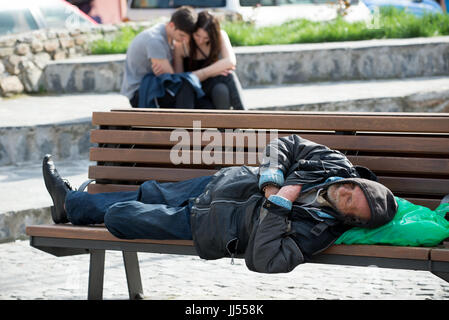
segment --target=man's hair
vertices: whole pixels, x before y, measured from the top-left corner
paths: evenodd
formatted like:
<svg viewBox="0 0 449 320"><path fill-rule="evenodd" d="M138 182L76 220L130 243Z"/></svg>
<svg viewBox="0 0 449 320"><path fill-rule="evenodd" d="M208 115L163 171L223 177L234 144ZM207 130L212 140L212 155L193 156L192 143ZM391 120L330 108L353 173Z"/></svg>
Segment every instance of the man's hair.
<svg viewBox="0 0 449 320"><path fill-rule="evenodd" d="M182 6L179 8L172 14L170 22L173 22L175 29L178 29L185 32L191 35L194 31L197 20L197 14L195 10L191 7L189 6Z"/></svg>

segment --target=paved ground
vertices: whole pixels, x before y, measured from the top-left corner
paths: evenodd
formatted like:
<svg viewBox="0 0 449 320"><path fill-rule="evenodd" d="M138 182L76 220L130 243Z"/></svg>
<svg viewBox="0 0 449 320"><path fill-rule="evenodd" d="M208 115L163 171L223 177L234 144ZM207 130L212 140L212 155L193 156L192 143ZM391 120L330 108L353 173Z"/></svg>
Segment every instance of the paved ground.
<svg viewBox="0 0 449 320"><path fill-rule="evenodd" d="M293 105L373 99L402 97L425 93L449 91L449 77L434 77L432 78L417 78L394 80L361 81L339 82L327 82L251 88L243 90L243 98L248 109L289 106ZM128 100L117 93L107 93L103 94L76 94L33 96L25 96L9 99L0 98L0 127L39 125L44 124L75 121L90 118L92 111L108 111L113 108L126 108L130 107Z"/></svg>
<svg viewBox="0 0 449 320"><path fill-rule="evenodd" d="M185 256L139 253L139 256L145 299L224 299L242 299L247 300L270 299L302 299L306 300L327 299L337 299L350 300L354 299L387 300L393 299L406 300L449 299L449 285L432 274L422 271L411 271L388 269L382 269L375 267L351 267L316 264L307 264L299 266L289 274L259 274L247 270L243 260L236 260L232 266L229 259L206 261L193 256ZM57 258L30 247L27 241L17 241L13 243L0 244L0 299L39 299L70 300L87 299L88 265L89 259L87 255ZM128 299L125 274L120 252L106 252L106 262L104 299Z"/></svg>
<svg viewBox="0 0 449 320"><path fill-rule="evenodd" d="M427 272L386 269L335 266L314 264L301 265L289 274L275 275L258 274L248 271L242 259L231 265L229 259L205 261L195 257L139 253L143 283L146 299L356 299L449 299L449 284ZM88 255L57 258L30 247L28 241L17 241L0 245L0 299L85 299L87 295ZM335 84L328 83L249 89L244 90L244 97L249 108L308 103L407 95L423 91L449 90L448 78L412 79L396 81L356 82ZM129 107L128 100L115 93L101 94L79 94L59 96L28 96L12 99L0 99L0 127L33 126L44 124L77 121L90 118L92 110L106 110ZM33 163L20 167L0 167L0 216L4 212L49 206L52 202L42 183L40 163ZM120 252L108 252L106 256L105 290L104 299L128 299L124 269ZM89 161L81 161L56 163L61 173L77 186L86 179Z"/></svg>

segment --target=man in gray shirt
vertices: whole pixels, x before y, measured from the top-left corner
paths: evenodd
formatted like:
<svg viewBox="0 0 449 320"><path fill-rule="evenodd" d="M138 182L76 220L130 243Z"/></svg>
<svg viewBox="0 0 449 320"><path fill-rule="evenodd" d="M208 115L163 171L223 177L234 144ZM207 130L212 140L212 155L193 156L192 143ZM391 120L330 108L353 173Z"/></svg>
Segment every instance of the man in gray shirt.
<svg viewBox="0 0 449 320"><path fill-rule="evenodd" d="M139 90L141 82L145 75L152 72L157 76L166 73L175 73L172 66L173 58L172 53L173 41L188 42L190 36L194 30L197 17L196 11L189 7L181 7L172 14L170 22L163 24L158 24L138 34L131 43L128 48L126 57L124 78L120 93L126 96L130 101L132 107L138 107L139 97ZM160 107L170 107L193 108L195 96L194 90L185 80L175 96L168 93L163 97L158 98L157 102Z"/></svg>

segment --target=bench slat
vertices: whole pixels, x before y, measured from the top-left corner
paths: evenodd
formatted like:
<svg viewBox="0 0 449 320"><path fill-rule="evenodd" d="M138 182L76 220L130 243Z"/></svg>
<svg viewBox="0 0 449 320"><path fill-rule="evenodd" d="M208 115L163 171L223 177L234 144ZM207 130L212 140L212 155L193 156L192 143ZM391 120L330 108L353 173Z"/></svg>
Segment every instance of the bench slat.
<svg viewBox="0 0 449 320"><path fill-rule="evenodd" d="M429 258L431 249L422 247L407 247L393 246L371 245L334 245L322 253L327 254L333 254L355 256L380 257L385 258L411 259L420 260L428 260Z"/></svg>
<svg viewBox="0 0 449 320"><path fill-rule="evenodd" d="M178 181L213 174L218 170L194 169L164 168L147 168L141 167L137 168L131 167L102 167L91 167L89 170L89 179L104 179L119 180L123 179L133 181L159 180L160 181ZM379 176L379 182L391 189L394 193L409 194L422 194L443 196L447 194L449 189L449 180L445 179L416 178L402 177L393 177Z"/></svg>
<svg viewBox="0 0 449 320"><path fill-rule="evenodd" d="M449 262L449 249L445 249L441 248L442 249L433 249L431 252L431 257L430 257L432 261L438 261Z"/></svg>
<svg viewBox="0 0 449 320"><path fill-rule="evenodd" d="M145 181L149 180L168 181L179 181L208 175L212 175L217 172L217 170L211 169L165 168L139 167L101 166L90 166L88 175L90 179L108 179L130 181Z"/></svg>
<svg viewBox="0 0 449 320"><path fill-rule="evenodd" d="M28 236L42 237L72 239L94 240L103 241L112 241L148 244L161 244L187 246L193 246L193 241L189 240L166 240L144 239L129 240L125 239L120 239L111 234L104 226L84 226L80 227L69 224L60 225L42 225L30 226L25 229ZM363 256L404 259L428 260L431 248L402 247L392 246L368 245L335 245L322 252L322 254L344 255Z"/></svg>
<svg viewBox="0 0 449 320"><path fill-rule="evenodd" d="M186 168L169 168L147 167L110 166L91 166L89 169L89 179L103 179L139 181L153 180L166 181L179 181L179 179L187 178L188 179L206 175L213 175L218 170L211 168L198 169ZM424 183L426 187L428 184L437 183L443 188L442 193L445 194L449 192L447 188L447 180L443 179L416 178L398 177L388 177L383 175L379 175L380 179L383 179L392 185L398 185L403 182ZM401 170L401 168L392 172L410 172L406 167ZM398 188L402 190L410 190L410 188L405 189L405 186ZM400 162L395 164L395 166L400 166ZM359 164L366 164L363 162L357 162ZM383 159L379 159L379 161L386 161ZM416 190L423 190L421 189L413 189ZM414 188L416 186L409 186ZM435 188L429 187L433 190ZM432 191L425 191L428 192L434 192Z"/></svg>
<svg viewBox="0 0 449 320"><path fill-rule="evenodd" d="M404 157L369 156L352 156L348 155L347 158L354 164L361 165L369 168L375 172L401 173L445 175L449 175L449 159L414 158Z"/></svg>
<svg viewBox="0 0 449 320"><path fill-rule="evenodd" d="M60 224L56 225L37 225L26 227L26 235L32 236L58 238L92 240L107 241L116 241L138 243L164 244L193 246L193 241L189 240L164 240L146 239L130 240L117 238L113 235L103 226L76 226L69 224Z"/></svg>
<svg viewBox="0 0 449 320"><path fill-rule="evenodd" d="M379 152L406 153L435 154L449 155L449 142L447 138L438 137L426 137L414 136L410 137L387 135L345 135L345 136L326 133L321 134L299 133L300 136L317 143L324 144L333 149L341 150ZM170 141L171 131L141 130L105 130L95 129L91 131L91 142L96 143L129 144L159 146L164 146L171 147L178 144L178 140L174 141ZM232 140L224 138L231 134L219 133L222 137L218 143L224 147L231 145L225 142ZM289 136L293 132L279 132L278 137ZM264 147L269 141L271 137L267 133L265 143L261 143ZM210 144L210 141L200 141L203 147ZM190 141L193 141L192 132L189 132ZM245 140L245 147L247 147L247 140ZM236 144L232 141L231 147Z"/></svg>
<svg viewBox="0 0 449 320"><path fill-rule="evenodd" d="M356 114L327 115L315 114L274 114L270 112L254 114L249 112L243 116L237 112L227 113L225 117L217 113L212 116L205 113L173 112L119 112L115 113L109 112L94 112L92 118L92 125L134 126L157 127L191 127L194 121L201 121L202 128L237 128L301 130L370 131L414 132L439 133L447 133L449 126L449 118L444 116L434 116L430 117L410 116L403 118L397 115L379 116L374 114L360 117Z"/></svg>
<svg viewBox="0 0 449 320"><path fill-rule="evenodd" d="M90 184L88 187L88 192L92 194L109 192L128 191L134 191L138 189L140 185L132 185L112 184L105 184L97 183L95 184Z"/></svg>
<svg viewBox="0 0 449 320"><path fill-rule="evenodd" d="M141 109L137 108L133 109L125 108L121 109L118 108L109 110L116 113L129 112L162 113L169 113L167 114L180 113L182 114L189 113L193 114L197 113L204 114L211 116L234 114L246 115L249 114L271 114L275 115L279 114L286 115L292 114L297 115L299 114L304 115L323 115L335 117L349 115L356 115L360 117L379 116L393 116L406 119L409 117L415 117L417 116L425 118L448 116L449 113L410 112L364 112L330 111L296 111L274 110L267 111L263 110L235 110L213 109L184 109L162 108L152 109L154 108L147 108Z"/></svg>
<svg viewBox="0 0 449 320"><path fill-rule="evenodd" d="M426 174L449 175L449 159L442 159L398 157L376 156L346 156L353 164L365 166L376 172L378 171L392 173L405 173ZM167 149L131 149L109 148L90 148L90 161L96 161L159 164L171 165L173 163L171 159L171 150ZM244 165L259 165L259 154L255 152L242 152L240 155L236 154L221 152L217 152L213 154L213 159L218 160L218 164L225 166ZM201 151L183 151L190 164L200 164L205 166L201 158ZM211 156L209 152L205 154ZM198 161L193 160L198 158Z"/></svg>
<svg viewBox="0 0 449 320"><path fill-rule="evenodd" d="M408 194L425 194L439 196L443 196L449 193L449 179L433 179L421 178L399 177L385 177L379 176L379 182L386 186L395 193Z"/></svg>

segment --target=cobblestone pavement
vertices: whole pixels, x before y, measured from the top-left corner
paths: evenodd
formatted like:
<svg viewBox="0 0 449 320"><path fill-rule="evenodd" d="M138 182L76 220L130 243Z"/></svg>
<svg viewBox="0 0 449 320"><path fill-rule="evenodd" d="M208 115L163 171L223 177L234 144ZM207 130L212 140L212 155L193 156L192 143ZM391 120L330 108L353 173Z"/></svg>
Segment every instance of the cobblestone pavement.
<svg viewBox="0 0 449 320"><path fill-rule="evenodd" d="M262 299L301 299L308 300L323 299L364 300L368 299L381 300L397 299L402 300L449 299L449 284L428 272L385 269L374 267L353 267L316 264L304 264L287 274L260 274L248 271L243 260L236 260L232 266L229 259L206 261L194 256L186 256L139 253L139 259L145 299L180 299L233 299L255 300ZM58 258L31 247L28 241L17 241L0 245L0 300L33 300L37 299L54 300L80 300L87 298L89 255L84 255ZM125 274L121 252L107 251L105 260L104 299L128 299Z"/></svg>

